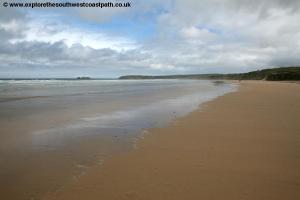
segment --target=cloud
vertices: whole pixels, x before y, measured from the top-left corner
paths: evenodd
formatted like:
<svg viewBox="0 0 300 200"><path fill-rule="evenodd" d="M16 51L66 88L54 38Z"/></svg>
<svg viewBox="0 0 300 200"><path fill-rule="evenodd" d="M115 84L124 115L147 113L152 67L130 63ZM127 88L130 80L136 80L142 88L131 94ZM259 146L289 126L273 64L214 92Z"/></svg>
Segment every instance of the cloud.
<svg viewBox="0 0 300 200"><path fill-rule="evenodd" d="M44 74L52 71L58 74L63 69L66 75L70 75L90 72L97 76L102 76L140 73L145 74L231 72L239 72L252 70L265 67L299 65L300 45L300 2L296 0L285 1L281 0L243 0L178 0L161 2L157 0L147 1L132 1L133 8L127 9L73 9L21 10L0 8L0 36L3 41L0 45L1 74L12 74L21 69L28 72L42 70ZM154 24L151 28L153 32L150 37L142 37L149 24ZM120 24L127 29L128 34L123 34L118 26ZM141 29L132 26L129 22L136 23Z"/></svg>
<svg viewBox="0 0 300 200"><path fill-rule="evenodd" d="M127 19L134 20L143 20L147 16L166 10L172 5L173 0L163 0L165 1L157 0L129 0L131 1L123 0L113 0L112 3L125 3L130 2L132 6L128 7L116 7L112 8L112 7L103 8L100 10L96 8L76 9L72 14L78 15L81 19L94 22L109 22L114 19L121 20ZM93 0L89 2L100 2L97 0Z"/></svg>
<svg viewBox="0 0 300 200"><path fill-rule="evenodd" d="M299 52L300 31L300 27L297 25L300 19L299 10L299 1L292 1L286 4L285 1L255 1L219 0L202 1L186 0L177 0L173 9L169 12L159 16L159 35L156 42L165 44L159 50L160 52L167 52L178 57L177 62L184 66L194 66L194 71L209 67L210 65L213 72L216 67L222 71L233 69L243 71L244 69L266 67L280 65L295 65L299 59L295 54L282 62L278 62L278 58L282 57L292 51Z"/></svg>

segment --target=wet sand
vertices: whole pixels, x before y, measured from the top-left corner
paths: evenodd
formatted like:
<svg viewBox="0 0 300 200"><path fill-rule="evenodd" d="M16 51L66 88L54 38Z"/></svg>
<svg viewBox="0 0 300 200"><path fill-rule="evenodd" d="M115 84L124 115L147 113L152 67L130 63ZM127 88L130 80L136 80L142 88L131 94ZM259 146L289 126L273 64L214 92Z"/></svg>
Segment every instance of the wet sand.
<svg viewBox="0 0 300 200"><path fill-rule="evenodd" d="M177 120L165 128L148 130L151 132L138 142L136 150L116 156L108 160L100 167L92 168L78 180L66 186L56 193L46 195L43 199L90 199L119 200L123 199L156 200L221 199L236 200L247 199L256 200L287 199L292 200L300 199L300 84L295 83L261 82L241 82L239 91L222 96L215 100L202 105L200 109L183 118Z"/></svg>
<svg viewBox="0 0 300 200"><path fill-rule="evenodd" d="M232 90L236 88L233 84L216 85L211 81L185 80L139 80L135 81L105 80L86 81L50 80L6 81L0 80L0 199L25 200L39 199L49 193L63 190L65 186L78 181L91 168L101 165L109 158L132 150L139 134L141 129L165 126L176 117L182 116L196 109L199 104L207 101Z"/></svg>

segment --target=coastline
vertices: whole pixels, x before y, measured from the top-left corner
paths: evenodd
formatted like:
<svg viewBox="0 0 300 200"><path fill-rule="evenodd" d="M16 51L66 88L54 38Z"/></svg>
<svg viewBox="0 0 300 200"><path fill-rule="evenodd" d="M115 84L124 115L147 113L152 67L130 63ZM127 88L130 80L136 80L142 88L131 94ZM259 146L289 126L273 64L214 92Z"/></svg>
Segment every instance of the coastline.
<svg viewBox="0 0 300 200"><path fill-rule="evenodd" d="M111 158L105 162L103 166L91 169L77 182L67 185L55 194L49 194L43 199L165 199L284 199L300 199L300 189L300 127L299 123L300 115L300 85L293 83L283 83L259 81L242 81L237 92L227 94L202 105L201 108L185 117L175 121L168 127L149 130L150 134L137 143L137 150Z"/></svg>

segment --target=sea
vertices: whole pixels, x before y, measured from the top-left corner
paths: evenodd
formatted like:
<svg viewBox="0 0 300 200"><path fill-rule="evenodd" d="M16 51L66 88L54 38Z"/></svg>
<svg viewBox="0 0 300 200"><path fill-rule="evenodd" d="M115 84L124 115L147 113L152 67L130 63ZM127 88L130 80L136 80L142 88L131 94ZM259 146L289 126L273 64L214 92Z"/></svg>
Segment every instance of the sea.
<svg viewBox="0 0 300 200"><path fill-rule="evenodd" d="M201 109L202 104L230 92L237 91L237 85L207 80L121 80L114 79L104 80L69 80L0 80L0 193L3 198L10 199L38 199L50 192L57 192L66 184L77 181L91 168L100 166L112 156L128 152L138 148L137 143L145 134L151 134L148 130L154 128L161 128L169 125L175 120L184 116L197 109Z"/></svg>

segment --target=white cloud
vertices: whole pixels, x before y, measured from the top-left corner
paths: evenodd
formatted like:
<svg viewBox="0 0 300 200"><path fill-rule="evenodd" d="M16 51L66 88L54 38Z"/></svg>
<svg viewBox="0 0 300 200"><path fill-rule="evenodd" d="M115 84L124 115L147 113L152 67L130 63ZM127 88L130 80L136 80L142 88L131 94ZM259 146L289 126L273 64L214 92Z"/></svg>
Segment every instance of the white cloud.
<svg viewBox="0 0 300 200"><path fill-rule="evenodd" d="M191 27L183 28L181 31L183 37L188 40L197 40L210 41L214 39L216 35L208 30L206 29L200 29L194 26L189 26Z"/></svg>
<svg viewBox="0 0 300 200"><path fill-rule="evenodd" d="M10 40L13 43L26 42L38 42L51 43L51 44L62 41L69 47L75 44L80 44L84 46L89 47L96 49L109 48L120 51L132 49L136 48L135 42L129 39L120 37L113 37L101 32L82 29L77 27L73 27L69 25L57 23L52 23L51 21L43 20L42 21L36 20L31 20L28 25L28 29L24 33L24 37Z"/></svg>

